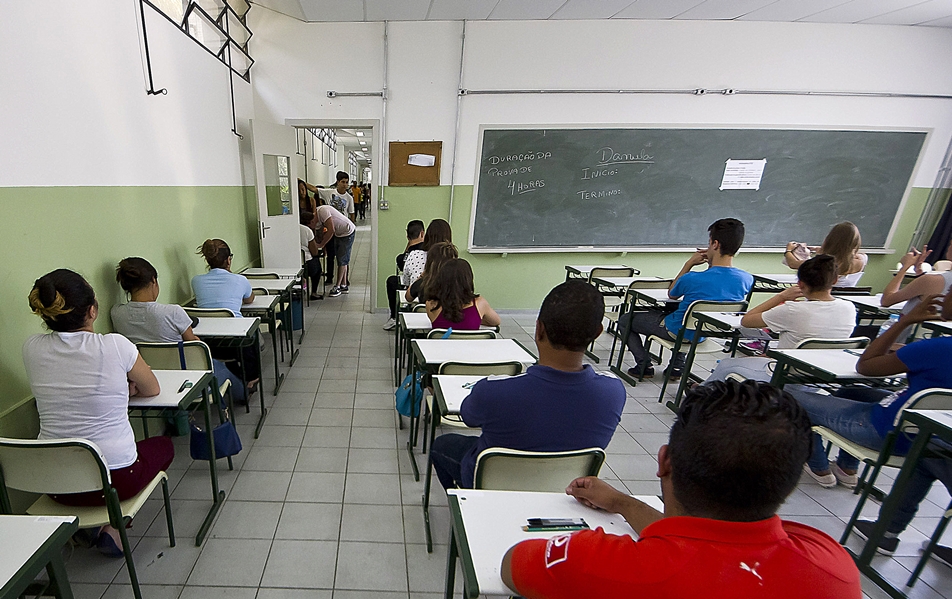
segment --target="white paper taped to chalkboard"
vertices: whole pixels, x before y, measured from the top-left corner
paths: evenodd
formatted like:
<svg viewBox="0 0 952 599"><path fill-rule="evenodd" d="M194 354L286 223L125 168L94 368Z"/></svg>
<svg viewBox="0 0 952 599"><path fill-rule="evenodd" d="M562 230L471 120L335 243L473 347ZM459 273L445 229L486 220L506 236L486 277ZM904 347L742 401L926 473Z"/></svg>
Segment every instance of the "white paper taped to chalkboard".
<svg viewBox="0 0 952 599"><path fill-rule="evenodd" d="M738 160L728 159L725 164L725 168L721 184L718 190L735 190L742 189L759 190L766 163L766 159L756 160Z"/></svg>
<svg viewBox="0 0 952 599"><path fill-rule="evenodd" d="M408 158L408 164L411 165L423 167L431 167L435 165L435 156L427 154L410 154Z"/></svg>

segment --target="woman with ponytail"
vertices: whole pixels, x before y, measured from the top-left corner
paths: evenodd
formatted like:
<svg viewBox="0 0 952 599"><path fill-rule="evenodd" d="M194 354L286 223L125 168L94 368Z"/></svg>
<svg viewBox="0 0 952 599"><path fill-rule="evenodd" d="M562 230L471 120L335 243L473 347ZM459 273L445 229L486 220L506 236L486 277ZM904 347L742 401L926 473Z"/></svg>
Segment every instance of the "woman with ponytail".
<svg viewBox="0 0 952 599"><path fill-rule="evenodd" d="M156 396L160 390L158 381L131 341L118 334L96 334L93 325L98 315L98 306L93 289L81 275L66 269L58 269L38 279L29 295L29 304L32 311L42 318L50 333L33 335L23 345L23 359L40 418L40 439L82 438L94 442L101 450L111 473L112 484L121 500L134 496L152 480L157 473L170 467L174 454L172 443L167 437L153 437L136 442L127 413L129 396ZM57 502L74 506L104 505L105 500L102 491L52 496ZM98 534L97 543L104 554L122 557L117 530L106 525Z"/></svg>

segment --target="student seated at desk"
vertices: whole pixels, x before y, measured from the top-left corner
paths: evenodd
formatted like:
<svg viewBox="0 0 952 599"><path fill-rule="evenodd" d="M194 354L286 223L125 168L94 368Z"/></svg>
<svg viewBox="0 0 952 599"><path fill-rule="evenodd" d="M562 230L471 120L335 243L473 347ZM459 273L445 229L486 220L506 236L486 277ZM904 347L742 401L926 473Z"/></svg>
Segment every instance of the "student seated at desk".
<svg viewBox="0 0 952 599"><path fill-rule="evenodd" d="M33 335L24 343L22 351L25 368L35 399L40 422L39 439L82 438L95 443L102 452L120 500L128 499L143 489L157 474L170 466L174 456L173 444L167 436L152 437L136 442L127 413L130 396L155 396L161 392L158 381L131 341L118 334L96 334L92 328L99 312L94 290L81 275L66 269L58 269L37 279L29 295L29 305L33 312L42 318L50 333ZM105 555L123 557L118 531L107 525L91 539ZM53 495L54 501L71 506L93 506L106 504L102 490L82 493Z"/></svg>
<svg viewBox="0 0 952 599"><path fill-rule="evenodd" d="M431 449L431 459L443 488L459 487L472 489L476 459L481 450L493 447L530 451L565 451L596 447L606 448L620 420L626 397L623 383L612 375L599 372L583 362L585 348L601 334L605 303L600 293L585 281L571 280L553 288L543 301L536 324L535 340L540 360L521 375L510 377L490 377L477 383L462 404L460 413L465 425L483 428L480 437L445 433L434 440Z"/></svg>
<svg viewBox="0 0 952 599"><path fill-rule="evenodd" d="M781 520L776 511L798 484L802 459L809 453L810 425L806 415L790 396L764 383L727 381L699 387L687 393L667 442L658 452L658 470L664 504L664 514L594 477L575 479L565 491L587 506L621 514L640 538L606 534L600 529L560 535L548 540L526 540L509 549L502 562L501 577L510 588L527 599L593 597L604 599L635 597L679 597L855 599L862 597L859 574L849 554L825 533L803 524Z"/></svg>
<svg viewBox="0 0 952 599"><path fill-rule="evenodd" d="M404 295L408 302L416 302L421 303L425 301L425 288L433 286L442 266L448 262L458 258L458 250L454 244L447 242L440 242L432 245L426 254L426 264L422 273L408 288Z"/></svg>
<svg viewBox="0 0 952 599"><path fill-rule="evenodd" d="M635 359L635 366L627 371L630 376L639 376L644 366L644 377L654 377L654 371L650 363L650 358L639 335L664 337L675 340L681 327L684 315L691 303L698 300L719 301L744 301L753 283L753 275L732 266L733 257L742 245L745 233L743 222L727 217L714 222L709 228L709 243L707 248L695 252L686 262L670 286L669 298L681 300L677 310L665 317L665 312L658 308L630 312L619 317L618 331L626 330L630 318L632 331L625 343ZM667 375L673 379L680 379L686 356L683 352L677 354L671 361L667 370ZM692 268L702 264L710 265L705 271L692 272ZM693 338L693 333L689 331L684 334L684 340L690 342Z"/></svg>
<svg viewBox="0 0 952 599"><path fill-rule="evenodd" d="M943 298L931 294L911 311L901 316L898 322L870 343L856 364L856 371L864 376L881 377L907 373L908 387L897 392L869 387L843 387L832 396L802 388L789 390L807 412L813 425L825 427L862 446L876 450L880 449L888 433L894 428L898 414L914 394L927 388L952 388L952 337L944 336L921 340L905 346L892 354L889 350L898 339L901 331L912 325L937 318L937 310L941 305L941 319L952 319L952 293ZM803 469L822 487L835 487L838 483L851 488L857 484L858 459L841 450L835 463L829 462L820 435L814 434L812 455ZM903 456L911 445L907 437L899 437L893 452Z"/></svg>
<svg viewBox="0 0 952 599"><path fill-rule="evenodd" d="M843 339L849 338L856 323L856 307L851 302L831 296L831 289L837 278L834 257L827 255L819 255L802 263L798 269L798 282L796 286L789 287L746 313L741 320L741 325L750 328L767 328L780 335L777 347L781 349L792 349L805 340L811 338ZM728 374L735 373L751 379L767 382L771 379L774 360L764 357L722 358L706 382L724 381ZM802 296L807 301L795 301Z"/></svg>
<svg viewBox="0 0 952 599"><path fill-rule="evenodd" d="M116 268L116 280L130 296L130 302L115 305L110 312L114 329L134 343L176 343L180 341L199 341L192 329L194 324L192 319L181 306L174 304L163 304L156 301L160 291L155 268L145 258L131 257L121 261ZM241 403L248 402L245 386L238 377L227 368L226 364L218 360L213 360L213 372L219 382L230 379L234 401Z"/></svg>
<svg viewBox="0 0 952 599"><path fill-rule="evenodd" d="M407 244L404 252L396 256L396 265L398 272L403 272L406 258L409 253L422 247L425 230L424 223L420 220L413 220L408 223L406 228ZM392 275L386 279L386 288L390 313L389 320L383 325L384 330L393 330L396 326L397 301L396 292L401 286L402 282L402 276Z"/></svg>
<svg viewBox="0 0 952 599"><path fill-rule="evenodd" d="M883 290L881 301L881 306L888 307L904 301L903 313L909 312L926 296L935 294L946 295L952 288L952 271L924 273L922 269L922 265L931 252L925 245L921 253L913 247L900 261L900 269ZM918 276L904 287L900 287L909 268L913 268ZM911 328L905 331L898 338L900 343L904 343L912 332ZM946 250L944 258L948 260L952 258L952 242Z"/></svg>
<svg viewBox="0 0 952 599"><path fill-rule="evenodd" d="M858 228L851 222L845 221L835 225L828 233L820 247L810 246L797 242L788 242L784 257L785 262L791 269L797 269L802 262L809 258L811 253L832 255L836 261L836 269L838 277L835 286L842 287L853 287L857 286L867 264L868 256L860 252L861 238Z"/></svg>
<svg viewBox="0 0 952 599"><path fill-rule="evenodd" d="M240 310L242 305L253 303L254 297L250 281L246 277L231 272L233 254L226 242L220 239L208 239L198 249L198 253L203 256L209 268L209 272L194 276L191 282L198 308L220 308L230 310L236 318L242 316ZM249 389L253 389L260 379L260 366L259 353L254 346L243 347L245 371L243 377ZM213 355L219 358L228 358L233 356L227 351L216 350ZM236 368L241 367L236 363Z"/></svg>
<svg viewBox="0 0 952 599"><path fill-rule="evenodd" d="M429 289L425 292L427 313L434 328L465 330L477 330L483 325L497 328L501 323L500 317L492 308L487 300L474 292L474 276L468 261L456 258L443 265Z"/></svg>
<svg viewBox="0 0 952 599"><path fill-rule="evenodd" d="M443 242L452 243L452 231L448 222L442 219L434 219L429 224L425 233L422 246L407 253L403 273L403 285L408 288L422 275L427 259L427 253L433 245Z"/></svg>

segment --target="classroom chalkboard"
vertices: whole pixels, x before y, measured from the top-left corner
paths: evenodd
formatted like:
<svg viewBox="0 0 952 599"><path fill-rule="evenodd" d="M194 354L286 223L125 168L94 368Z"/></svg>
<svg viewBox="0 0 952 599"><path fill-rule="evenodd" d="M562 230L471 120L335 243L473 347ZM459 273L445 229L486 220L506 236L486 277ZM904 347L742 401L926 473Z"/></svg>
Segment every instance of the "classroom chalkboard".
<svg viewBox="0 0 952 599"><path fill-rule="evenodd" d="M795 240L818 245L833 224L847 219L858 225L866 248L884 248L927 137L925 131L798 130L792 129L672 129L650 128L574 129L483 128L468 247L472 252L631 250L693 247L706 242L708 225L719 218L736 217L746 223L745 247L774 248ZM728 160L759 160L766 159L758 189L720 189Z"/></svg>

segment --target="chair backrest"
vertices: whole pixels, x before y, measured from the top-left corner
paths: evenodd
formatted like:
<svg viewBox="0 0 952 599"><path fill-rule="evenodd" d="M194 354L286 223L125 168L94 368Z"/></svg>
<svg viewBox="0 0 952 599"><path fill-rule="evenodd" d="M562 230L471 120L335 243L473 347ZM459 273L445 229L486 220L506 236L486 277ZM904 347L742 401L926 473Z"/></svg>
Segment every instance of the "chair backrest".
<svg viewBox="0 0 952 599"><path fill-rule="evenodd" d="M241 273L248 279L278 279L281 277L276 273L269 273L249 274ZM302 253L303 256L303 250Z"/></svg>
<svg viewBox="0 0 952 599"><path fill-rule="evenodd" d="M796 349L862 349L866 347L870 341L868 337L851 337L853 338L841 339L810 338L802 340L796 347Z"/></svg>
<svg viewBox="0 0 952 599"><path fill-rule="evenodd" d="M196 318L209 317L233 318L235 316L230 310L222 308L208 308L184 307L184 309L188 315Z"/></svg>
<svg viewBox="0 0 952 599"><path fill-rule="evenodd" d="M835 296L866 296L871 295L872 288L870 286L860 287L844 287L834 286L831 290L831 294Z"/></svg>
<svg viewBox="0 0 952 599"><path fill-rule="evenodd" d="M54 493L63 494L102 490L110 484L109 474L104 457L98 447L91 441L76 438L49 440L32 440L0 438L0 473L5 487L31 493L46 494Z"/></svg>
<svg viewBox="0 0 952 599"><path fill-rule="evenodd" d="M453 329L450 333L447 339L496 339L498 336L496 331L490 329L468 330L457 330ZM449 329L440 328L436 328L430 330L427 334L427 339L442 339Z"/></svg>
<svg viewBox="0 0 952 599"><path fill-rule="evenodd" d="M636 272L640 274L639 270L629 267L620 266L616 267L597 267L592 269L589 274L588 281L589 283L593 283L595 277L628 277L635 276Z"/></svg>
<svg viewBox="0 0 952 599"><path fill-rule="evenodd" d="M746 301L717 301L699 300L691 303L688 307L684 315L682 322L682 327L688 330L695 330L697 325L695 314L705 312L746 312L748 304Z"/></svg>
<svg viewBox="0 0 952 599"><path fill-rule="evenodd" d="M438 371L439 374L454 375L505 375L514 376L522 373L524 368L522 363L514 361L505 362L478 364L458 362L446 362L441 364Z"/></svg>
<svg viewBox="0 0 952 599"><path fill-rule="evenodd" d="M213 370L211 351L203 341L184 341L182 345L185 362L184 368L182 367L181 360L177 343L137 343L136 345L144 361L153 369L172 370Z"/></svg>
<svg viewBox="0 0 952 599"><path fill-rule="evenodd" d="M412 304L410 311L416 313L426 313L426 305L423 303L419 303L417 304Z"/></svg>
<svg viewBox="0 0 952 599"><path fill-rule="evenodd" d="M939 260L934 263L933 268L934 272L944 272L952 270L952 261L948 260Z"/></svg>
<svg viewBox="0 0 952 599"><path fill-rule="evenodd" d="M929 388L918 392L907 398L903 406L897 414L893 425L896 426L902 421L901 431L910 434L914 434L919 431L916 425L902 420L902 416L905 410L911 409L920 410L929 410L952 411L952 389L936 388Z"/></svg>
<svg viewBox="0 0 952 599"><path fill-rule="evenodd" d="M605 451L596 447L572 451L554 452L530 452L495 447L484 450L477 457L474 476L474 488L483 489L517 491L563 492L570 482L576 478L584 476L597 476L606 456Z"/></svg>

